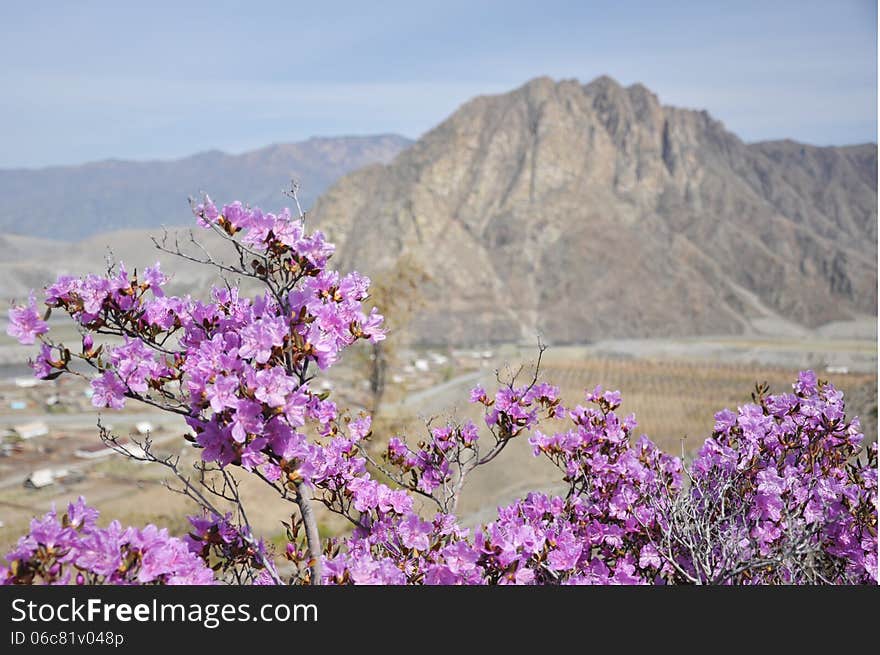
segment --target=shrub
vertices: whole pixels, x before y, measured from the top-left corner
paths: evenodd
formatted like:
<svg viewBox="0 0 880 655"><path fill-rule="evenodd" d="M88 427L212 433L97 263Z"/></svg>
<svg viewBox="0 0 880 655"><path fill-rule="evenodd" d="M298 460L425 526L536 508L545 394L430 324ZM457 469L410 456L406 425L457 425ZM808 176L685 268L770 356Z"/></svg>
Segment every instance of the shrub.
<svg viewBox="0 0 880 655"><path fill-rule="evenodd" d="M24 343L41 343L33 368L38 378L49 379L65 374L89 376L95 406L119 409L130 399L179 415L192 430L191 443L202 455L196 482L179 469L176 459L155 457L147 440L134 452L102 428L102 438L121 453L167 466L204 510L184 542L154 528L94 527L94 512L78 502L59 523L53 512L36 522L8 558L7 582L165 583L194 582L441 584L671 584L868 583L877 581L877 449L862 452L858 420L846 421L842 393L809 372L802 372L791 393L772 395L759 388L754 404L717 413L715 431L691 464L661 452L646 436L634 441L635 418L619 416L620 393L594 390L574 409L562 406L557 388L540 379L540 355L531 380L502 380L493 394L478 386L470 399L484 408L484 429L470 422L436 426L416 445L392 437L383 458L373 458L363 444L371 435L371 417L342 410L312 383L357 340L384 340L381 314L363 311L371 280L357 273L342 275L327 266L334 249L321 232L307 233L303 215L272 214L234 202L219 209L207 197L193 209L199 225L229 242L236 255L232 264L156 241L158 248L262 285L263 294L245 299L236 286L215 287L208 301L165 295L166 276L156 264L139 275L120 264L103 276L61 277L44 291L45 316L34 299L10 312L9 333ZM566 493L555 497L534 493L498 511L497 519L474 530L463 529L454 513L465 481L476 468L491 464L513 439L528 439L535 453L558 466ZM253 536L234 472L255 475L296 506L284 552L295 572L282 578L261 542ZM84 332L76 349L53 341L46 321L51 311L64 311ZM344 540L321 539L314 510L317 503L346 518L353 528ZM542 426L563 419L564 430L545 435ZM218 499L234 503L234 515L220 512ZM416 505L417 498L436 512L430 516Z"/></svg>

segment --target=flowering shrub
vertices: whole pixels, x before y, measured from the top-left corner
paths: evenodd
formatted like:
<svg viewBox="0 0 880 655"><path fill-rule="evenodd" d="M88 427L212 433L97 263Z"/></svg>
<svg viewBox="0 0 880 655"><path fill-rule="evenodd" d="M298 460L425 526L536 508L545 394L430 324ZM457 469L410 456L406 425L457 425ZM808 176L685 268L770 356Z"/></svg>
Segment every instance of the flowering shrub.
<svg viewBox="0 0 880 655"><path fill-rule="evenodd" d="M192 529L184 539L190 551L198 556L216 572L240 584L260 580L278 581L276 572L263 542L253 538L248 529L244 529L233 521L231 513L227 513L223 516L206 513L200 516L188 516Z"/></svg>
<svg viewBox="0 0 880 655"><path fill-rule="evenodd" d="M742 407L737 414L726 410L716 414L715 433L703 446L691 467L691 487L683 505L699 519L690 523L687 534L673 524L666 527L664 546L679 558L679 572L686 580L758 582L877 582L877 443L872 443L862 464L857 459L863 438L857 418L846 422L842 393L829 383L820 384L812 371L804 371L794 385L794 392L770 396L759 393L755 403Z"/></svg>
<svg viewBox="0 0 880 655"><path fill-rule="evenodd" d="M21 538L15 548L7 554L8 568L0 567L0 579L5 584L171 584L213 584L214 574L197 555L191 552L184 540L169 536L168 531L149 524L144 529L124 528L115 520L104 529L97 526L98 511L85 504L81 496L60 519L54 509L41 518L32 520L29 533Z"/></svg>
<svg viewBox="0 0 880 655"><path fill-rule="evenodd" d="M483 408L485 429L469 421L435 426L417 444L392 436L382 457L374 458L364 444L373 430L369 415L352 416L311 386L315 376L333 365L353 342L383 340L382 315L362 309L371 281L356 273L341 275L326 266L334 250L320 232L306 233L303 215L265 213L237 202L218 208L207 198L193 208L199 225L228 241L237 255L233 263L192 255L158 242L160 249L263 284L263 295L245 299L233 285L214 289L208 301L166 295L167 276L155 265L139 275L120 264L104 276L62 277L45 289L46 316L40 314L33 294L25 306L11 309L9 333L25 344L41 343L33 368L38 378L86 374L73 361L87 365L95 406L120 409L130 398L180 416L192 430L190 441L202 453L197 483L182 473L174 460L155 457L147 442L139 456L104 434L108 444L127 455L168 466L205 513L191 519L193 532L181 541L151 527L139 532L112 524L107 530L58 524L65 535L62 550L42 523L57 524L53 513L38 523L9 556L8 582L234 582L323 584L635 584L864 583L877 581L877 445L858 459L862 437L857 419L846 422L841 392L805 371L789 393L772 396L760 389L753 404L716 414L716 429L690 465L663 453L645 436L634 440L635 417L618 415L621 394L596 388L574 409L562 406L558 389L540 379L540 357L531 381L504 380L493 394L475 387L469 400ZM561 495L533 494L500 509L494 522L467 530L455 513L466 479L476 468L492 463L513 439L527 439L536 456L547 457L560 471ZM287 527L288 543L283 554L293 572L282 578L261 542L252 535L233 472L242 470L256 476L297 507ZM52 340L46 319L60 309L84 332L81 346L72 349ZM314 511L316 504L346 518L352 529L343 540L321 539ZM94 569L102 548L123 563L122 567ZM221 512L211 498L232 502L236 515ZM68 514L94 516L81 502Z"/></svg>

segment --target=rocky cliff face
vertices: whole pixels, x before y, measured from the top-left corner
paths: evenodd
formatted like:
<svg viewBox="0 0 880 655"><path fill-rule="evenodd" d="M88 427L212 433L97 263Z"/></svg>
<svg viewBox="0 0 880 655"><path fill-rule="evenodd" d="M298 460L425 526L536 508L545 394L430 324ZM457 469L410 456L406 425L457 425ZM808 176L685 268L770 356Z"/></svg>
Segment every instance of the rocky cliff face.
<svg viewBox="0 0 880 655"><path fill-rule="evenodd" d="M623 87L605 76L587 84L539 78L508 94L473 99L388 165L370 165L343 178L318 200L312 217L337 240L343 265L369 273L390 266L404 250L414 253L432 276L426 310L414 331L426 342L532 340L537 332L558 343L613 337L743 333L764 320L785 320L811 326L877 312L877 146L822 148L790 142L745 144L705 112L665 106L643 85Z"/></svg>

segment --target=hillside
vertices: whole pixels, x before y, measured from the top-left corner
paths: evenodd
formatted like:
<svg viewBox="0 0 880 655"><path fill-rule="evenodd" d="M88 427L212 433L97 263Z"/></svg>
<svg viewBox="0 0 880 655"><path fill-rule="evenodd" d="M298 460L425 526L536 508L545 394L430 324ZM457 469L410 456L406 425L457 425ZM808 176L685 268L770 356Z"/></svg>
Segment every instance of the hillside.
<svg viewBox="0 0 880 655"><path fill-rule="evenodd" d="M0 232L75 241L104 231L185 224L191 219L186 198L204 191L226 198L243 198L254 204L269 207L279 207L286 202L280 191L289 187L292 176L299 179L303 204L310 207L317 196L341 176L367 164L388 162L411 142L395 134L362 137L315 138L299 143L279 144L238 155L211 151L172 161L149 161L139 162L111 160L80 165L29 170L0 170ZM10 256L0 249L0 256Z"/></svg>
<svg viewBox="0 0 880 655"><path fill-rule="evenodd" d="M343 265L370 273L390 266L403 251L415 254L434 278L425 291L427 306L414 331L427 342L532 340L537 332L555 342L580 342L610 335L617 337L751 333L767 325L815 326L877 313L877 147L873 144L848 147L817 147L788 141L746 144L706 112L665 106L643 85L624 87L604 76L585 85L573 80L536 79L507 94L474 98L389 164L375 164L345 176L317 201L312 217L337 240Z"/></svg>

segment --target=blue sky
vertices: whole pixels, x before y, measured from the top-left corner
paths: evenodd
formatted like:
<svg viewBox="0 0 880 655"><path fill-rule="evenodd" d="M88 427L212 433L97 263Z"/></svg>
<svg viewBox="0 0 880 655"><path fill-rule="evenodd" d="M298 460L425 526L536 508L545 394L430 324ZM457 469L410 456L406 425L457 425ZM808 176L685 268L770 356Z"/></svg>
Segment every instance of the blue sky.
<svg viewBox="0 0 880 655"><path fill-rule="evenodd" d="M93 2L91 1L0 4L0 82L5 94L0 106L0 167L33 167L109 158L167 158L215 148L233 152L311 136L395 132L417 138L474 95L507 91L538 75L589 80L606 73L626 84L641 82L659 94L663 103L706 109L747 141L788 137L820 145L877 141L877 4L869 1L657 2L466 1L354 2Z"/></svg>

